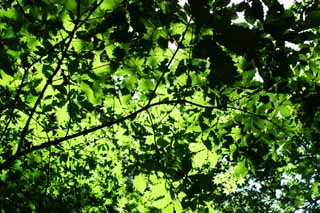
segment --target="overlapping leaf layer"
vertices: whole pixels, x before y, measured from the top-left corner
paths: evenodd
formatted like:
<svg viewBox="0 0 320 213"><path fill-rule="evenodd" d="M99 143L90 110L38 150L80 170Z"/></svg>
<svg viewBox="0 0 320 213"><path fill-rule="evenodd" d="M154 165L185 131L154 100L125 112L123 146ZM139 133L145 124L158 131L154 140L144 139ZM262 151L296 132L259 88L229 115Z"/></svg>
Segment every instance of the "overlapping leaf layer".
<svg viewBox="0 0 320 213"><path fill-rule="evenodd" d="M320 57L319 40L320 10L318 1L298 1L288 9L275 0L224 1L194 0L187 1L153 0L4 0L0 4L0 208L3 212L143 212L160 210L167 212L271 212L319 211L320 201L319 180L320 144Z"/></svg>

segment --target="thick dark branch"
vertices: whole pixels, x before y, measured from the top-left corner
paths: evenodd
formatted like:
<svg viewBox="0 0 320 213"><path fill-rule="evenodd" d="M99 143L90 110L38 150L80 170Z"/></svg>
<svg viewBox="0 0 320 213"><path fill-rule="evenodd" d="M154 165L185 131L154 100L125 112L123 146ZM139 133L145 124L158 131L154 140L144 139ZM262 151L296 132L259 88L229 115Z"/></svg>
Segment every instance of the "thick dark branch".
<svg viewBox="0 0 320 213"><path fill-rule="evenodd" d="M80 0L77 0L77 20L79 21L81 18L80 7L81 9L80 5L81 7L80 2Z"/></svg>
<svg viewBox="0 0 320 213"><path fill-rule="evenodd" d="M56 145L68 140L83 136L96 131L125 121L130 119L134 119L139 113L146 111L150 108L156 106L160 105L183 104L188 104L202 108L207 108L211 109L224 110L217 106L207 105L203 105L186 100L171 100L162 101L154 103L147 105L132 113L119 119L107 122L98 126L93 127L89 129L86 129L77 133L60 138L37 145L31 147L31 148L17 152L12 156L7 159L4 163L0 164L0 171L3 169L9 168L14 161L26 155L35 151L43 149L51 146ZM240 109L231 107L227 107L227 109L237 110L252 115L262 118L261 116L253 113L244 111ZM271 122L268 118L264 117L263 118Z"/></svg>
<svg viewBox="0 0 320 213"><path fill-rule="evenodd" d="M154 106L166 104L184 103L183 102L185 101L176 100L174 101L164 101L151 104L147 105L136 111L128 115L117 120L111 121L95 127L81 131L77 133L61 138L59 138L55 140L46 142L39 145L33 146L31 148L17 152L12 156L7 159L4 163L0 164L0 171L3 169L10 167L11 164L16 160L28 154L38 150L62 143L62 142L82 136L96 131L102 129L106 127L109 127L115 124L117 124L129 119L134 118L140 113Z"/></svg>
<svg viewBox="0 0 320 213"><path fill-rule="evenodd" d="M132 113L126 116L119 119L113 121L107 122L98 126L87 129L71 135L67 135L67 136L43 143L39 145L33 146L31 148L17 152L12 156L7 159L4 163L0 164L0 171L3 169L10 167L11 164L16 160L26 155L35 151L39 150L55 145L59 144L65 141L79 137L96 131L104 128L112 126L112 125L120 123L129 119L133 119L134 118L140 113L147 110L152 107L160 105L181 104L185 104L185 103L197 106L202 108L206 108L219 109L218 107L212 106L205 106L191 102L192 101L182 100L169 100L165 101L162 101L155 103L147 105Z"/></svg>

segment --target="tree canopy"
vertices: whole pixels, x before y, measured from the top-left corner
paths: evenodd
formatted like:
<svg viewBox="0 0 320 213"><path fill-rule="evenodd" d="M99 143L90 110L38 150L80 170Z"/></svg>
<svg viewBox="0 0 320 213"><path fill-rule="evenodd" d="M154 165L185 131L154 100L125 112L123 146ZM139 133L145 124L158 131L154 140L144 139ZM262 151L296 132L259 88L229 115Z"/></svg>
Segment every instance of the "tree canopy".
<svg viewBox="0 0 320 213"><path fill-rule="evenodd" d="M0 209L5 212L142 212L154 211L175 212L316 212L320 210L320 129L320 6L317 0L301 0L286 8L276 0L250 0L233 2L226 0L190 0L185 3L175 0L2 0L0 5Z"/></svg>

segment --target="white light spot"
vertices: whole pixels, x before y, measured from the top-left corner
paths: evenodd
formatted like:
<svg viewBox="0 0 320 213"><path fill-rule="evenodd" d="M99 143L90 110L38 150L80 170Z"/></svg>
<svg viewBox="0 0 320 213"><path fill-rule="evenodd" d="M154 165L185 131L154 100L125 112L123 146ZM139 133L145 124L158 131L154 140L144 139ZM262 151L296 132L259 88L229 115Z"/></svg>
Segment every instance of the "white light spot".
<svg viewBox="0 0 320 213"><path fill-rule="evenodd" d="M263 83L264 81L262 77L261 76L258 71L256 71L255 76L254 75L253 80Z"/></svg>
<svg viewBox="0 0 320 213"><path fill-rule="evenodd" d="M303 42L305 43L303 44L310 45L314 42L309 40L308 40Z"/></svg>
<svg viewBox="0 0 320 213"><path fill-rule="evenodd" d="M258 192L259 190L260 192L260 190L262 187L260 183L256 183L255 186Z"/></svg>
<svg viewBox="0 0 320 213"><path fill-rule="evenodd" d="M140 93L139 92L135 92L133 96L132 97L133 100L138 100L140 97Z"/></svg>
<svg viewBox="0 0 320 213"><path fill-rule="evenodd" d="M237 19L232 21L232 23L242 23L246 22L245 20L245 16L244 11L242 12L237 12L238 19L237 17ZM244 0L231 0L230 5L229 3L228 7L232 6L232 4L238 4L242 2L244 2ZM263 9L264 13L264 19L266 18L267 10L268 12L268 7L262 2Z"/></svg>
<svg viewBox="0 0 320 213"><path fill-rule="evenodd" d="M249 188L254 189L252 190L260 191L261 187L262 188L261 184L252 180L249 180Z"/></svg>
<svg viewBox="0 0 320 213"><path fill-rule="evenodd" d="M174 42L169 41L168 44L169 49L174 51L175 50L177 49L177 44Z"/></svg>
<svg viewBox="0 0 320 213"><path fill-rule="evenodd" d="M266 17L268 11L268 7L263 3L265 2L262 2L264 14L264 19L265 21Z"/></svg>
<svg viewBox="0 0 320 213"><path fill-rule="evenodd" d="M179 6L184 7L185 5L188 1L186 0L178 0L178 5L181 5Z"/></svg>
<svg viewBox="0 0 320 213"><path fill-rule="evenodd" d="M238 18L234 20L232 20L232 23L237 24L238 23L242 23L246 22L245 17L245 13L243 12L237 12L237 14Z"/></svg>
<svg viewBox="0 0 320 213"><path fill-rule="evenodd" d="M276 197L279 199L281 196L282 195L282 191L278 189L276 189Z"/></svg>
<svg viewBox="0 0 320 213"><path fill-rule="evenodd" d="M287 9L291 7L295 2L294 0L279 0L279 3L283 5L285 9Z"/></svg>
<svg viewBox="0 0 320 213"><path fill-rule="evenodd" d="M279 112L278 112L276 116L281 119L283 118L282 114Z"/></svg>
<svg viewBox="0 0 320 213"><path fill-rule="evenodd" d="M114 75L113 78L114 82L115 80L115 85L117 86L121 85L124 79L124 77L122 76L118 76Z"/></svg>
<svg viewBox="0 0 320 213"><path fill-rule="evenodd" d="M231 4L238 4L244 1L242 0L231 0L230 4L228 6Z"/></svg>
<svg viewBox="0 0 320 213"><path fill-rule="evenodd" d="M291 48L292 49L296 51L299 51L300 49L299 45L289 42L285 41L285 47Z"/></svg>

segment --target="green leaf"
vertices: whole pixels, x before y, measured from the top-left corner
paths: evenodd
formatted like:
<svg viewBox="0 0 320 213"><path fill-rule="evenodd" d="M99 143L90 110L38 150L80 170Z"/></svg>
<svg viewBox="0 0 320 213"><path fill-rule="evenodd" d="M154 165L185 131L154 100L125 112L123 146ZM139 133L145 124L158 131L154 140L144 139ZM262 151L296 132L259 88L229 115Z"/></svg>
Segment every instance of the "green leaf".
<svg viewBox="0 0 320 213"><path fill-rule="evenodd" d="M234 141L238 141L242 136L241 131L241 127L240 129L237 125L236 127L233 127L230 134L234 140Z"/></svg>
<svg viewBox="0 0 320 213"><path fill-rule="evenodd" d="M15 9L13 8L11 8L7 10L1 10L0 17L6 17L10 19L16 20L17 16L17 13Z"/></svg>
<svg viewBox="0 0 320 213"><path fill-rule="evenodd" d="M219 155L217 153L213 152L213 153L208 151L208 155L207 158L208 156L207 160L209 164L211 167L212 168L214 168L217 164L219 159Z"/></svg>
<svg viewBox="0 0 320 213"><path fill-rule="evenodd" d="M201 151L195 154L192 158L192 164L193 168L200 168L207 163L208 159L208 151L206 150L202 150L204 151Z"/></svg>
<svg viewBox="0 0 320 213"><path fill-rule="evenodd" d="M51 66L45 65L43 65L42 73L43 72L45 76L46 78L47 76L47 78L51 76L54 70Z"/></svg>
<svg viewBox="0 0 320 213"><path fill-rule="evenodd" d="M229 148L230 152L229 156L230 154L230 159L233 160L233 156L234 152L238 149L237 148L236 144L231 144Z"/></svg>
<svg viewBox="0 0 320 213"><path fill-rule="evenodd" d="M279 159L276 148L275 147L274 145L272 148L272 158L274 161L278 161L278 157Z"/></svg>
<svg viewBox="0 0 320 213"><path fill-rule="evenodd" d="M140 175L135 176L133 180L133 184L136 190L137 190L142 193L145 191L147 185L145 177L143 174L138 174Z"/></svg>
<svg viewBox="0 0 320 213"><path fill-rule="evenodd" d="M80 84L80 87L82 91L84 91L88 99L91 103L96 103L96 100L94 92L92 88L86 83L82 81Z"/></svg>
<svg viewBox="0 0 320 213"><path fill-rule="evenodd" d="M180 213L183 211L183 208L179 200L174 200L173 204L174 202L174 206L175 212Z"/></svg>
<svg viewBox="0 0 320 213"><path fill-rule="evenodd" d="M198 152L206 149L206 146L202 143L190 143L189 146L189 150L192 152Z"/></svg>
<svg viewBox="0 0 320 213"><path fill-rule="evenodd" d="M158 197L155 201L152 202L152 206L158 209L164 209L169 203L170 205L171 199L169 196L162 196Z"/></svg>
<svg viewBox="0 0 320 213"><path fill-rule="evenodd" d="M79 109L78 105L73 102L69 102L68 105L68 112L70 116L72 119L76 119L78 114Z"/></svg>
<svg viewBox="0 0 320 213"><path fill-rule="evenodd" d="M312 188L312 190L311 188L312 192L316 194L317 195L319 195L319 184L320 183L317 182L313 183Z"/></svg>
<svg viewBox="0 0 320 213"><path fill-rule="evenodd" d="M234 168L234 174L236 178L245 177L247 175L248 171L248 170L245 165L246 161L247 160L243 160L239 162L238 162L236 166Z"/></svg>
<svg viewBox="0 0 320 213"><path fill-rule="evenodd" d="M69 1L65 1L65 6L67 10L71 10L72 11L76 10L77 6L77 1L75 0L67 0Z"/></svg>
<svg viewBox="0 0 320 213"><path fill-rule="evenodd" d="M316 211L315 199L319 197L318 169L320 106L319 42L320 10L314 0L299 2L287 10L276 0L249 0L236 3L226 0L188 0L183 7L179 1L72 0L68 1L54 0L5 0L0 3L0 195L1 210L8 212L35 212L45 188L50 196L41 203L41 212L212 212L214 208L220 212L259 212L259 207L267 205L270 213L307 207L311 211ZM299 51L293 49L287 42L292 42L300 47ZM256 73L263 77L263 82L256 82ZM281 199L274 192L281 188ZM245 21L237 19L240 14L245 16ZM53 76L55 67L60 70ZM49 186L46 179L50 175Z"/></svg>
<svg viewBox="0 0 320 213"><path fill-rule="evenodd" d="M154 88L154 84L152 80L148 79L142 79L140 80L139 80L138 84L140 89L143 91L148 91L153 89Z"/></svg>
<svg viewBox="0 0 320 213"><path fill-rule="evenodd" d="M129 95L125 95L121 96L121 103L125 105L128 105L132 97L131 94L127 94Z"/></svg>
<svg viewBox="0 0 320 213"><path fill-rule="evenodd" d="M115 8L113 7L117 7L115 6L120 3L120 0L109 0L107 1L103 1L100 7L102 9L109 10Z"/></svg>
<svg viewBox="0 0 320 213"><path fill-rule="evenodd" d="M290 107L285 105L281 105L279 108L279 110L282 116L287 117L291 115L291 112Z"/></svg>

